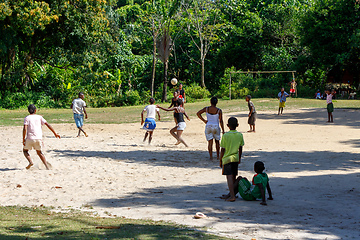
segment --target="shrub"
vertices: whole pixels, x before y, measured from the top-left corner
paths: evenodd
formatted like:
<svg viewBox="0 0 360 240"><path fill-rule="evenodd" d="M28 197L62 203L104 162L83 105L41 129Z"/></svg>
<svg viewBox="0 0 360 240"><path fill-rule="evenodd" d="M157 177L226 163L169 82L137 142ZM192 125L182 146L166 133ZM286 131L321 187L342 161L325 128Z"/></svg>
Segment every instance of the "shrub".
<svg viewBox="0 0 360 240"><path fill-rule="evenodd" d="M199 84L194 83L189 86L184 86L184 88L186 95L187 100L196 99L202 99L207 98L212 95L210 93L206 88L203 88L198 85Z"/></svg>

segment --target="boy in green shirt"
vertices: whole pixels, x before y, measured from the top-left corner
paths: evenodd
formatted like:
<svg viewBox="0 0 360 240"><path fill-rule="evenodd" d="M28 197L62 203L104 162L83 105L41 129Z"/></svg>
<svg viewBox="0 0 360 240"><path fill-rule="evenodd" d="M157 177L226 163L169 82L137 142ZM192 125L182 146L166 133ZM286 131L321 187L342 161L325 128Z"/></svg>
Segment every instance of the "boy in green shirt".
<svg viewBox="0 0 360 240"><path fill-rule="evenodd" d="M267 189L269 196L268 200L273 200L272 195L271 189L269 183L269 179L266 173L263 172L265 168L263 162L259 161L257 161L254 165L254 170L257 174L256 173L253 177L252 183L254 187L252 188L251 184L247 179L240 176L237 179L234 185L234 190L235 194L238 192L244 200L252 201L258 199L262 199L261 205L267 205L266 200L265 194Z"/></svg>
<svg viewBox="0 0 360 240"><path fill-rule="evenodd" d="M222 169L222 175L226 175L228 186L230 193L221 197L227 201L233 202L236 200L235 195L234 186L238 172L238 166L241 162L242 148L244 144L243 135L235 129L239 126L238 121L235 117L228 118L228 125L230 131L224 134L222 137L220 145L221 149L220 158L220 166Z"/></svg>

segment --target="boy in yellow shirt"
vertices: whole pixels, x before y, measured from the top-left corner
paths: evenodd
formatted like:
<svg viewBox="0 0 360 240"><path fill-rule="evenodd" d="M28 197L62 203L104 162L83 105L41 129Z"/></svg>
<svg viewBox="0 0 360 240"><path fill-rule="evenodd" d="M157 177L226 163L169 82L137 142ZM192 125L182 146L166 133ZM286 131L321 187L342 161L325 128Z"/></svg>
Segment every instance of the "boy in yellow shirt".
<svg viewBox="0 0 360 240"><path fill-rule="evenodd" d="M243 137L242 133L239 132L235 129L239 126L238 121L235 117L228 118L228 125L230 131L224 134L222 137L220 145L221 149L220 158L220 166L222 169L222 175L226 175L227 181L228 186L230 193L221 197L227 201L232 202L236 200L235 195L234 186L236 179L237 174L238 176L238 166L241 161L242 150L244 143Z"/></svg>

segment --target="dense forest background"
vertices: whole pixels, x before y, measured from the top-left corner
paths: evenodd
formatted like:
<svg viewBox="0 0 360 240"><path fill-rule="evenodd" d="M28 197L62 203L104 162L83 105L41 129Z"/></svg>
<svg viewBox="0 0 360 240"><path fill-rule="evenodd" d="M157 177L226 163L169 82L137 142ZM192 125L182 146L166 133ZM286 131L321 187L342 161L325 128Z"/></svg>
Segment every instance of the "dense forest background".
<svg viewBox="0 0 360 240"><path fill-rule="evenodd" d="M0 108L18 108L34 103L42 107L68 107L79 91L85 92L88 105L95 107L131 105L145 103L152 94L157 101L170 99L174 87L167 82L174 77L184 84L188 101L213 95L228 99L230 73L232 81L232 98L240 98L248 94L258 97L274 97L281 86L289 88L288 84L292 79L291 73L273 74L239 74L231 72L244 71L296 70L299 97L312 97L317 89L322 89L326 86L328 72L336 70L335 78L347 71L353 78L357 88L360 71L360 17L358 0L167 0L43 0L0 0Z"/></svg>

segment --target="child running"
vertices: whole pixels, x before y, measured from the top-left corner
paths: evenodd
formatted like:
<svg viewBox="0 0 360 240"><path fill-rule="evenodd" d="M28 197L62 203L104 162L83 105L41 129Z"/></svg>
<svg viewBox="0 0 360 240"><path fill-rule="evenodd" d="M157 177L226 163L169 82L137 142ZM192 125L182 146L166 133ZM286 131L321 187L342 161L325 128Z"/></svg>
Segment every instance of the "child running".
<svg viewBox="0 0 360 240"><path fill-rule="evenodd" d="M213 154L212 150L213 144L213 139L215 139L215 142L217 157L218 160L220 156L220 137L221 139L220 130L224 135L224 125L222 115L222 111L221 109L216 107L218 100L216 97L212 97L210 101L211 105L211 106L203 108L197 112L197 116L206 124L205 131L205 135L206 139L208 142L208 148L210 159L211 161L213 158ZM202 116L202 115L205 111L206 115L206 121ZM221 126L221 131L220 129Z"/></svg>
<svg viewBox="0 0 360 240"><path fill-rule="evenodd" d="M150 105L147 105L141 113L141 124L146 131L143 141L144 143L149 135L149 139L148 143L150 144L152 139L153 131L155 130L156 126L155 117L156 119L156 113L157 113L159 121L160 121L160 116L159 109L154 105L155 101L155 99L151 97L149 101ZM144 116L143 118L144 112L147 112L147 115L145 121L145 125L144 122Z"/></svg>
<svg viewBox="0 0 360 240"><path fill-rule="evenodd" d="M84 100L83 102L84 96L85 95L81 92L80 92L77 99L74 99L72 103L70 108L72 108L74 116L74 118L77 128L79 129L77 137L79 137L82 131L87 138L88 136L84 130L83 131L84 114L85 112L85 119L89 118L88 117L87 115L86 108L85 110L86 104Z"/></svg>
<svg viewBox="0 0 360 240"><path fill-rule="evenodd" d="M174 145L180 145L178 144L183 143L187 148L188 146L182 138L181 136L183 132L186 127L186 124L184 120L184 114L189 121L191 121L190 120L184 109L181 105L182 104L182 100L178 99L176 102L176 106L172 108L166 108L168 109L158 106L160 105L155 105L159 108L165 111L174 111L174 115L176 122L176 126L170 130L171 135L177 140L177 143Z"/></svg>
<svg viewBox="0 0 360 240"><path fill-rule="evenodd" d="M289 94L284 91L284 88L281 88L281 90L278 94L278 99L280 100L278 114L279 115L281 114L282 116L283 110L284 106L285 108L286 98L289 97Z"/></svg>
<svg viewBox="0 0 360 240"><path fill-rule="evenodd" d="M251 95L247 95L246 98L246 102L248 102L249 113L248 117L248 123L250 127L250 130L247 132L255 132L255 123L257 115L254 104L253 103L251 100Z"/></svg>
<svg viewBox="0 0 360 240"><path fill-rule="evenodd" d="M326 96L327 94L326 98L327 106L328 117L328 121L326 122L331 122L332 124L333 120L333 114L334 108L333 104L332 99L335 93L334 91L326 90Z"/></svg>
<svg viewBox="0 0 360 240"><path fill-rule="evenodd" d="M36 114L36 106L33 104L29 104L28 109L29 115L24 119L23 136L23 152L26 159L28 160L29 164L25 169L29 169L33 166L33 162L28 151L34 148L41 160L44 164L47 170L50 169L45 157L42 152L42 144L43 146L42 137L42 125L46 124L45 125L52 131L56 138L60 138L60 135L57 134L50 124L48 124L46 120L41 116Z"/></svg>
<svg viewBox="0 0 360 240"><path fill-rule="evenodd" d="M252 182L252 186L248 179L240 176L237 179L234 188L235 194L238 192L243 199L249 201L253 201L257 199L262 199L261 205L267 205L266 200L266 189L268 192L269 196L268 200L273 200L272 195L271 189L269 183L269 179L266 173L262 172L265 170L264 163L260 161L256 161L254 165L254 170L256 173L253 177Z"/></svg>
<svg viewBox="0 0 360 240"><path fill-rule="evenodd" d="M229 192L230 193L221 197L227 201L232 202L236 201L235 195L234 186L238 172L238 166L241 162L241 158L244 142L242 133L235 130L238 126L238 120L234 117L228 118L228 125L230 131L224 134L221 140L220 147L221 147L220 162L220 166L222 169L222 175L226 175Z"/></svg>

